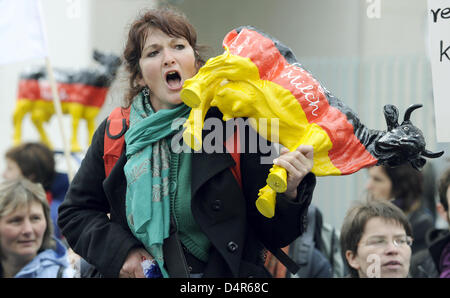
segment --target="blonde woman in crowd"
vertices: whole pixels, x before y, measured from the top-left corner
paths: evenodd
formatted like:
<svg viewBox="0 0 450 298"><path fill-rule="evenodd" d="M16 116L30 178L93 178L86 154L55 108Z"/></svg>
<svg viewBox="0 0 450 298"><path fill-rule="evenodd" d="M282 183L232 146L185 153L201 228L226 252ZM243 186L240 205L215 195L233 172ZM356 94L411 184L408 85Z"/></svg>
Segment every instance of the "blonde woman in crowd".
<svg viewBox="0 0 450 298"><path fill-rule="evenodd" d="M63 244L53 236L53 227L50 217L50 210L46 198L46 194L42 186L21 178L0 183L0 277L9 278L42 278L73 277L73 271L68 262L67 251Z"/></svg>

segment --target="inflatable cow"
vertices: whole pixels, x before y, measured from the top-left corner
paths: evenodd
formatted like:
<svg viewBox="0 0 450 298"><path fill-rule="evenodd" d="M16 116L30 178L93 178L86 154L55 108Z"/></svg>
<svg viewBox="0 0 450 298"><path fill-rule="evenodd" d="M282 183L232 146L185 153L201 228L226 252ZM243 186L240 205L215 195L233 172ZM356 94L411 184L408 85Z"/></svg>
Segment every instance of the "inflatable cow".
<svg viewBox="0 0 450 298"><path fill-rule="evenodd" d="M243 117L251 119L250 124L262 137L281 144L293 152L299 145L312 145L314 149L314 166L311 171L317 176L351 174L365 167L376 165L395 166L409 161L417 170L425 165L424 157L435 158L441 156L444 152L432 153L425 148L425 140L421 131L410 122L411 112L422 105L414 105L406 110L402 124L398 123L399 113L394 105L385 105L384 114L387 124L387 131L372 130L363 125L356 114L347 106L328 91L307 71L298 62L290 49L275 39L251 27L240 27L228 33L223 42L226 52L222 55L209 59L194 77L185 81L181 95L182 100L193 109L185 125L183 140L194 150L201 150L203 121L209 108L215 106L222 112L224 120ZM268 175L267 185L261 189L256 204L260 212L267 217L273 217L276 192L284 192L286 188L286 171L275 164ZM260 119L267 119L268 125L260 126ZM275 126L269 122L277 121Z"/></svg>

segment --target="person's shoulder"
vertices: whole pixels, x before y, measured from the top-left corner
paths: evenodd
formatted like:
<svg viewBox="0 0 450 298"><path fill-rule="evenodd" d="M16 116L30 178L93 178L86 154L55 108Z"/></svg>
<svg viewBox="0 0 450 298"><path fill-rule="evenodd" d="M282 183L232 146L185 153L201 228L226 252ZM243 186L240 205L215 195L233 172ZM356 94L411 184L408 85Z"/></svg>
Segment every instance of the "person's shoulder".
<svg viewBox="0 0 450 298"><path fill-rule="evenodd" d="M423 226L421 227L427 226L434 225L434 220L433 216L430 211L426 208L423 207L418 209L411 214L410 219L411 225L416 226Z"/></svg>
<svg viewBox="0 0 450 298"><path fill-rule="evenodd" d="M417 278L429 278L438 277L438 273L435 266L433 259L428 249L423 249L412 255L410 265L410 277Z"/></svg>
<svg viewBox="0 0 450 298"><path fill-rule="evenodd" d="M314 276L311 277L320 278L331 278L332 276L332 268L330 262L322 252L315 248L314 247L312 254L312 259L311 261L314 267L313 269L314 271Z"/></svg>
<svg viewBox="0 0 450 298"><path fill-rule="evenodd" d="M104 142L106 127L108 118L106 117L99 125L95 131L93 136L92 139L90 147L98 148L96 149L99 150L100 148L102 153L103 151Z"/></svg>
<svg viewBox="0 0 450 298"><path fill-rule="evenodd" d="M109 116L105 117L99 125L96 130L96 132L100 132L103 136L104 135L108 119Z"/></svg>
<svg viewBox="0 0 450 298"><path fill-rule="evenodd" d="M37 277L49 278L53 278L58 277L59 272L62 277L71 275L68 273L70 266L68 258L67 249L61 241L55 238L53 238L55 242L55 247L43 251L36 257L39 267L37 271Z"/></svg>
<svg viewBox="0 0 450 298"><path fill-rule="evenodd" d="M439 266L440 258L442 253L447 244L450 243L450 231L448 230L434 229L428 234L430 244L429 245L429 251L432 258L436 266Z"/></svg>

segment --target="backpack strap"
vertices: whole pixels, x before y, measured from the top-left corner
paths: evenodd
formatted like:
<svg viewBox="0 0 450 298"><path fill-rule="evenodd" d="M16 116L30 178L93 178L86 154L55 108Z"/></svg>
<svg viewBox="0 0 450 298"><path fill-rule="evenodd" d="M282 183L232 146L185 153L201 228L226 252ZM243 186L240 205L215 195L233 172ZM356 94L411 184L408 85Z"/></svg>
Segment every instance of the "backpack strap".
<svg viewBox="0 0 450 298"><path fill-rule="evenodd" d="M60 265L58 269L56 278L63 278L65 267L62 265Z"/></svg>
<svg viewBox="0 0 450 298"><path fill-rule="evenodd" d="M103 155L105 170L105 176L108 177L114 166L117 161L122 153L124 146L124 135L127 130L129 126L129 118L130 108L125 109L120 107L117 107L112 111L107 120L105 131L104 140L104 155Z"/></svg>

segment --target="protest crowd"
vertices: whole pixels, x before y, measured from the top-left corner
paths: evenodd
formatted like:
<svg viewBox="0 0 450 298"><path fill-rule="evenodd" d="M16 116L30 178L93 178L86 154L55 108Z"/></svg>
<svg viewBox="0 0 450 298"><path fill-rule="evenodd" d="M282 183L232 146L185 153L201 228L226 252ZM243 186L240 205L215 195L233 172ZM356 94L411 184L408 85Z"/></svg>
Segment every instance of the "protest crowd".
<svg viewBox="0 0 450 298"><path fill-rule="evenodd" d="M204 46L199 44L196 29L182 12L174 8L160 7L141 10L129 25L120 58L96 53L93 57L105 68L100 72L57 73L60 86L78 86L74 94L102 94L102 103L120 65L126 74L122 101L97 127L89 126L89 145L74 175L58 171L54 148L49 141L18 141L3 155L3 171L0 183L0 277L5 278L398 278L450 278L450 167L440 153L425 147L425 139L420 127L413 125L411 114L422 105L410 106L402 116L395 105L385 105L386 130L368 129L356 115L302 68L289 48L274 38L250 26L236 27L224 38L225 54L206 60ZM315 201L315 188L323 182L319 176L352 174L357 171L366 172L365 192L351 204L342 219L342 226L333 226ZM39 70L22 78L20 105L14 116L32 102L33 82L52 78L48 73ZM72 114L94 119L100 108L73 102L62 105ZM30 109L35 124L45 118L46 107L37 105ZM279 119L276 133L260 120ZM433 161L441 162L446 168L437 175ZM79 144L72 138L72 151L80 150ZM315 120L313 114L329 112Z"/></svg>

